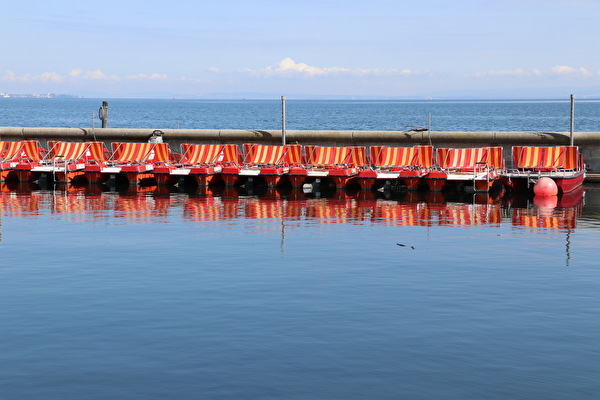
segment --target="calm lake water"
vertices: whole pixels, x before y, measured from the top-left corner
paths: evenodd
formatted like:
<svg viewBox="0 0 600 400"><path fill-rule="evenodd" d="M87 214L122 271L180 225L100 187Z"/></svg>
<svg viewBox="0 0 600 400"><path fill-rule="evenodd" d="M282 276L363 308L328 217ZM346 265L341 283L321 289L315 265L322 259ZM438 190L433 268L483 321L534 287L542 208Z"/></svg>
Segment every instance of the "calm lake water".
<svg viewBox="0 0 600 400"><path fill-rule="evenodd" d="M305 195L302 191L168 190L154 187L113 190L102 186L42 188L26 185L0 187L0 399L597 399L600 392L600 187L586 186L584 191L558 199L337 192ZM34 125L34 114L56 115L36 104L36 112L0 113L0 125ZM351 126L393 127L393 117L377 122L364 114L361 123L331 124L341 130ZM194 121L192 128L214 127L165 110L165 126ZM545 131L554 102L544 115L531 115L530 125ZM462 109L458 102L448 106L484 122L487 103L478 111ZM116 126L121 102L137 107L138 100L111 102L111 115ZM270 113L250 113L257 127L278 129L259 119ZM341 104L339 120L360 119ZM123 124L139 127L133 116L122 117ZM100 101L85 100L82 108L98 108ZM169 101L156 101L153 119ZM312 109L317 120L323 102L313 102ZM229 121L223 109L211 121ZM42 104L78 104L79 99ZM79 120L66 118L65 126L77 126ZM481 124L465 124L465 130L481 129ZM243 101L225 104L234 111ZM419 116L427 107L412 109ZM297 129L313 129L308 122ZM497 114L488 118L500 125Z"/></svg>
<svg viewBox="0 0 600 400"><path fill-rule="evenodd" d="M521 131L568 132L570 128L570 101L567 95L566 100L516 101L342 101L286 100L286 128L292 130L403 130L428 126L428 114L431 114L431 129L438 131ZM276 130L281 129L281 100L163 100L126 99L109 99L109 128L138 128L161 129L173 128L192 129L255 129ZM0 126L91 127L93 113L96 127L102 126L97 115L103 99L0 99ZM575 131L600 131L600 100L577 100L575 106Z"/></svg>
<svg viewBox="0 0 600 400"><path fill-rule="evenodd" d="M244 399L458 399L504 398L517 399L595 399L600 391L600 329L598 244L600 240L600 189L592 188L555 203L529 199L492 199L487 196L448 198L435 194L382 195L342 192L319 198L296 191L266 191L253 196L233 190L169 193L155 187L106 192L97 188L44 190L5 187L0 196L2 227L0 282L0 334L0 386L6 399Z"/></svg>

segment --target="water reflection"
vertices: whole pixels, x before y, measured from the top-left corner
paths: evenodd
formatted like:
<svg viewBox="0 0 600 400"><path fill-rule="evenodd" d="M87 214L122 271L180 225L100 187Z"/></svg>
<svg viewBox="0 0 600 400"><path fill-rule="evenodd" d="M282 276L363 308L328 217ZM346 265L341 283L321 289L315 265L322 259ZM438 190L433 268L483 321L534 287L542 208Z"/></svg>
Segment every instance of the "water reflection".
<svg viewBox="0 0 600 400"><path fill-rule="evenodd" d="M325 197L319 197L296 190L284 191L269 189L259 194L248 193L238 189L218 189L200 188L191 192L173 192L161 187L129 187L121 191L111 190L97 186L76 187L72 186L58 186L52 190L43 190L31 185L10 186L2 184L0 194L0 211L3 217L35 218L42 214L49 214L69 222L79 222L109 219L123 224L138 223L166 223L171 218L180 218L184 221L218 221L238 219L279 219L285 221L297 221L304 220L316 223L343 223L360 224L369 223L402 226L461 226L480 225L498 227L504 222L529 231L542 232L549 230L572 230L576 228L577 220L582 214L584 189L561 198L506 198L484 195L452 196L439 193L406 193L396 196L364 191L360 192L336 191Z"/></svg>
<svg viewBox="0 0 600 400"><path fill-rule="evenodd" d="M554 197L534 197L532 203L534 207L528 206L511 208L511 222L513 227L534 233L545 234L560 232L564 232L565 236L565 262L566 266L570 266L571 256L571 234L575 230L578 218L582 216L583 212L584 189L581 188L571 193L564 195L560 198Z"/></svg>
<svg viewBox="0 0 600 400"><path fill-rule="evenodd" d="M564 195L560 198L554 197L534 197L532 201L527 204L518 201L509 204L511 212L511 222L513 226L522 228L528 231L544 233L555 230L569 231L575 229L577 224L577 219L582 216L585 190L582 188L574 192Z"/></svg>

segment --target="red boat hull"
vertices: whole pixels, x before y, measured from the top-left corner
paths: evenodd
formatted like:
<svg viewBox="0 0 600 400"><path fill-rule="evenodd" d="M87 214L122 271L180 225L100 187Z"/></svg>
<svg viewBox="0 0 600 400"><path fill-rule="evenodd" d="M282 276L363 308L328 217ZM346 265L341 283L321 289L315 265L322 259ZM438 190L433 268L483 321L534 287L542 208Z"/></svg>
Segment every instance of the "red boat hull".
<svg viewBox="0 0 600 400"><path fill-rule="evenodd" d="M564 176L558 177L548 176L554 180L557 186L559 194L570 193L582 186L585 178L585 172L582 171L570 176ZM517 193L525 192L532 189L534 184L529 181L530 177L514 177L508 178L504 177L503 182L506 188L512 192ZM531 179L540 179L537 177L531 177Z"/></svg>

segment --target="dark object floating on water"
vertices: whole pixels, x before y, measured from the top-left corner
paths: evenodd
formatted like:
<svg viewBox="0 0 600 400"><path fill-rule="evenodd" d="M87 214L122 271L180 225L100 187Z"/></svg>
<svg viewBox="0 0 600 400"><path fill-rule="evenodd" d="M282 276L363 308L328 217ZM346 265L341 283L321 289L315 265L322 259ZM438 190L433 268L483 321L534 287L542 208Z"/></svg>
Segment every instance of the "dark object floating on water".
<svg viewBox="0 0 600 400"><path fill-rule="evenodd" d="M405 244L399 243L397 243L398 246L403 247L409 247L414 250L415 248L415 246L409 246Z"/></svg>

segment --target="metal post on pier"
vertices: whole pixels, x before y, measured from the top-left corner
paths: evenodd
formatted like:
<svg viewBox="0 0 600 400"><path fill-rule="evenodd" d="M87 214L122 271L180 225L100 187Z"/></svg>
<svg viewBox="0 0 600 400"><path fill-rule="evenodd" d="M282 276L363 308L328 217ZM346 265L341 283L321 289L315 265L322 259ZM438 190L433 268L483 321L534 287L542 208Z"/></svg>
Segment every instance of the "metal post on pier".
<svg viewBox="0 0 600 400"><path fill-rule="evenodd" d="M282 108L282 145L286 146L286 107L285 100L286 100L285 96L281 96Z"/></svg>
<svg viewBox="0 0 600 400"><path fill-rule="evenodd" d="M103 101L101 106L99 110L99 118L102 122L102 128L107 128L108 126L108 102L104 101Z"/></svg>
<svg viewBox="0 0 600 400"><path fill-rule="evenodd" d="M92 111L91 118L91 132L94 138L94 141L96 141L95 128L95 115L94 111Z"/></svg>
<svg viewBox="0 0 600 400"><path fill-rule="evenodd" d="M427 128L429 144L432 145L431 138L431 113L428 113L428 121Z"/></svg>
<svg viewBox="0 0 600 400"><path fill-rule="evenodd" d="M571 99L570 118L570 145L573 146L574 142L574 101L575 97L572 93L570 97Z"/></svg>

